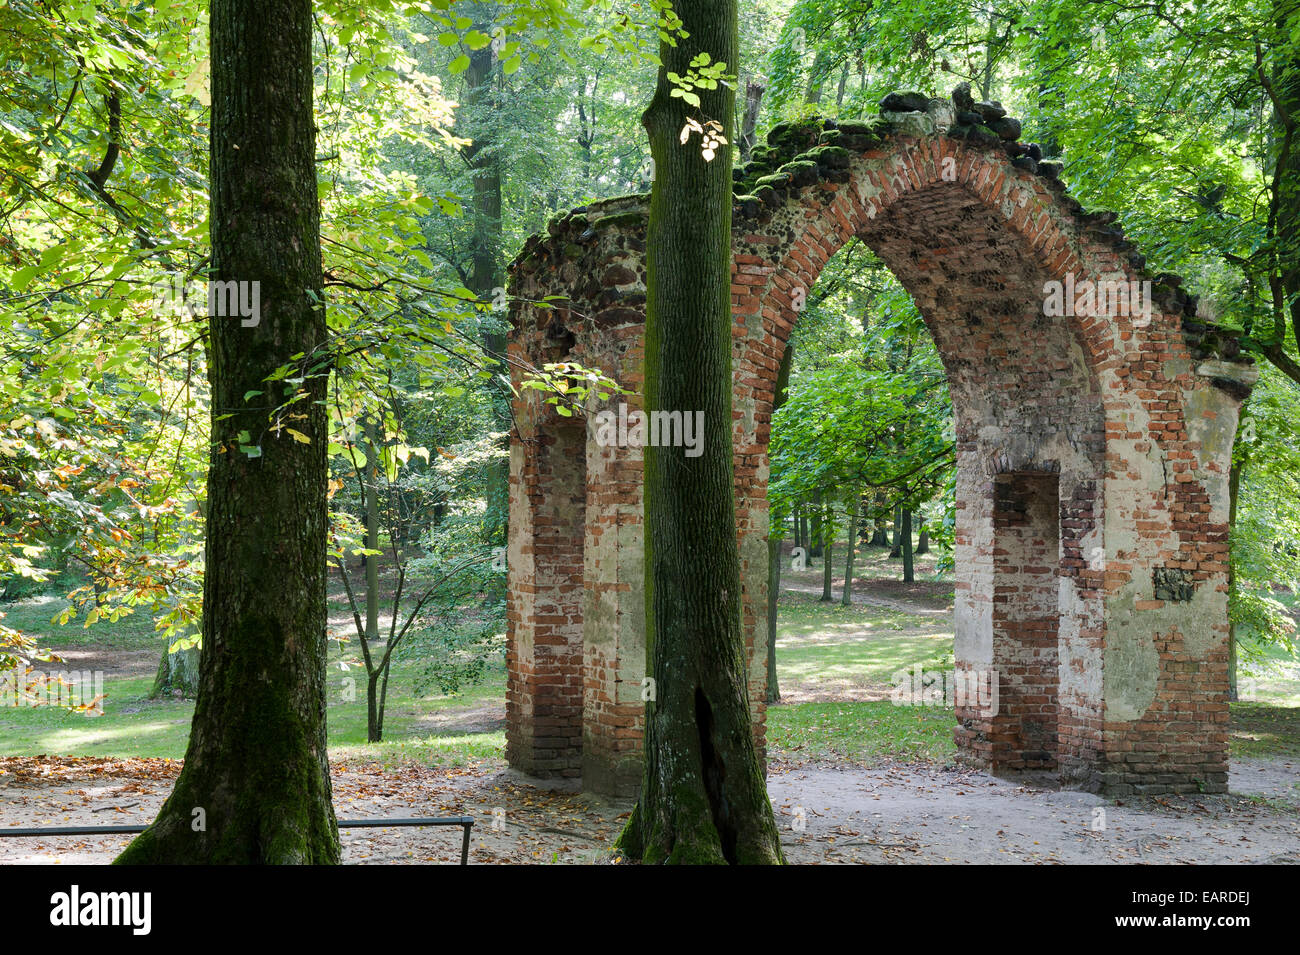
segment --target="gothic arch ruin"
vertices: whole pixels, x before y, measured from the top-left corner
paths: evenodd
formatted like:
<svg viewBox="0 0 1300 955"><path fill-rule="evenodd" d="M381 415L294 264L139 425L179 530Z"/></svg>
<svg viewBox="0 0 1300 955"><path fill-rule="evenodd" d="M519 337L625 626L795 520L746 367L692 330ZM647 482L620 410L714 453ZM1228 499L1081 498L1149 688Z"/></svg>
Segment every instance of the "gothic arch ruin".
<svg viewBox="0 0 1300 955"><path fill-rule="evenodd" d="M973 104L960 87L952 101L894 93L872 123L809 121L778 126L738 175L733 218L734 416L735 488L752 707L759 740L764 732L768 440L775 379L798 306L828 260L854 235L888 264L920 308L949 375L957 438L956 664L959 672L993 671L999 687L997 710L958 706L957 742L962 760L989 770L1057 769L1064 785L1107 792L1226 791L1228 703L1228 470L1240 406L1258 374L1233 337L1195 318L1196 304L1173 275L1152 276L1110 213L1088 213L1064 191L1058 164L1043 161L996 104ZM511 765L537 776L580 776L588 790L628 794L639 785L645 661L640 451L599 445L593 438L594 397L584 419L559 417L536 391L522 390L511 440L507 750ZM629 196L574 209L529 241L511 269L511 355L515 369L567 360L602 369L629 389L641 391L647 196ZM1047 283L1075 284L1148 282L1152 293L1150 312L1079 299L1074 309L1045 307Z"/></svg>

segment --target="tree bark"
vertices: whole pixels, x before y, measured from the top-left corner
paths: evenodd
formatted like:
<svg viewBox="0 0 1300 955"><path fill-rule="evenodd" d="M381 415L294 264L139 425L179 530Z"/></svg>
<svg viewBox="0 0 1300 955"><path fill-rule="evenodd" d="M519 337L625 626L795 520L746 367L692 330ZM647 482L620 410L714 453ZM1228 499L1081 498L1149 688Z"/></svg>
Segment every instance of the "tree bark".
<svg viewBox="0 0 1300 955"><path fill-rule="evenodd" d="M362 484L361 491L363 496L366 524L366 534L365 545L367 550L378 550L379 538L379 523L378 484L380 472L379 450L375 424L372 420L366 425L367 464L370 480ZM364 558L366 585L366 616L365 623L366 639L374 643L379 637L379 573L378 554L367 554Z"/></svg>
<svg viewBox="0 0 1300 955"><path fill-rule="evenodd" d="M198 625L188 623L175 639L190 638L198 634L200 645L191 646L171 652L170 647L174 640L169 638L164 646L158 670L149 697L155 699L180 693L185 698L194 698L198 693L201 647L201 635ZM206 502L194 501L187 507L190 513L200 513L206 519L207 511ZM184 543L194 543L194 537L182 530ZM191 526L183 523L182 527Z"/></svg>
<svg viewBox="0 0 1300 955"><path fill-rule="evenodd" d="M812 105L819 105L822 97L823 85L829 74L830 64L830 54L827 48L823 47L818 49L811 69L805 93L805 104Z"/></svg>
<svg viewBox="0 0 1300 955"><path fill-rule="evenodd" d="M170 651L170 639L168 645L164 647L158 669L149 696L153 699L179 694L185 697L193 697L197 692L201 649L196 646ZM196 630L188 626L182 637L192 635Z"/></svg>
<svg viewBox="0 0 1300 955"><path fill-rule="evenodd" d="M823 591L820 601L829 602L833 600L832 584L833 566L833 543L836 529L832 507L828 504L824 509L820 525L820 535L819 539L822 548L823 562Z"/></svg>
<svg viewBox="0 0 1300 955"><path fill-rule="evenodd" d="M742 164L748 163L753 148L756 144L756 128L762 100L765 90L765 86L753 80L749 80L746 84L746 92L740 144L740 160Z"/></svg>
<svg viewBox="0 0 1300 955"><path fill-rule="evenodd" d="M312 7L306 0L212 0L210 11L212 82L211 128L212 280L261 283L257 324L247 328L239 318L210 318L209 360L212 412L200 686L183 768L156 820L119 855L118 863L338 863L339 845L326 750L326 377L312 363L313 352L326 345L313 124ZM305 397L293 407L307 417L292 422L309 443L267 429L268 412L282 401L277 392L245 402L245 392L266 390L265 375L304 351ZM261 446L259 457L240 451L240 445Z"/></svg>
<svg viewBox="0 0 1300 955"><path fill-rule="evenodd" d="M918 542L914 553L918 556L928 553L930 549L929 544L929 534L926 526L923 521L918 528Z"/></svg>
<svg viewBox="0 0 1300 955"><path fill-rule="evenodd" d="M504 284L499 263L502 244L502 208L503 174L496 137L497 121L492 85L495 57L490 45L469 52L470 64L465 73L466 90L465 103L469 121L466 133L472 140L465 154L473 174L473 229L468 287L483 301L495 303ZM495 431L503 432L497 446L503 455L486 463L485 485L487 508L484 519L483 537L488 544L506 544L509 484L508 433L512 423L510 411L511 394L504 357L506 341L505 331L489 327L482 332L484 363L494 376L487 382ZM477 27L482 33L491 33L491 16L486 14Z"/></svg>
<svg viewBox="0 0 1300 955"><path fill-rule="evenodd" d="M903 561L903 581L909 583L914 582L913 540L912 535L912 515L910 509L904 508L902 512L901 546Z"/></svg>
<svg viewBox="0 0 1300 955"><path fill-rule="evenodd" d="M860 498L860 492L855 490L851 497L851 502L848 526L844 586L841 602L843 606L850 606L852 602L852 592L854 573L854 562L857 545L857 528Z"/></svg>
<svg viewBox="0 0 1300 955"><path fill-rule="evenodd" d="M1299 0L1275 0L1274 7L1278 31L1278 51L1273 66L1274 85L1277 98L1273 109L1274 155L1276 230L1279 249L1280 281L1283 292L1283 306L1288 313L1295 345L1300 348L1300 39L1295 36L1300 12Z"/></svg>
<svg viewBox="0 0 1300 955"><path fill-rule="evenodd" d="M1229 479L1229 524L1230 532L1235 534L1241 476L1245 462L1239 458L1231 463ZM1230 618L1229 637L1229 659L1228 663L1229 689L1228 698L1231 703L1238 700L1238 681L1237 626ZM1234 595L1236 586L1232 560L1230 555L1227 579L1230 596Z"/></svg>
<svg viewBox="0 0 1300 955"><path fill-rule="evenodd" d="M822 527L823 517L823 495L821 491L813 493L812 504L812 511L810 523L809 558L817 558L822 556L824 543Z"/></svg>
<svg viewBox="0 0 1300 955"><path fill-rule="evenodd" d="M873 515L873 531L871 546L880 547L889 547L890 543L883 516L886 512L887 502L883 492L877 491L874 500Z"/></svg>
<svg viewBox="0 0 1300 955"><path fill-rule="evenodd" d="M740 608L739 558L733 492L730 247L735 93L726 83L700 93L698 109L671 95L667 71L686 74L695 55L705 52L734 74L738 56L736 0L696 0L677 9L689 38L661 44L657 89L643 117L656 167L646 239L647 281L644 383L646 410L704 411L704 453L688 460L680 447L644 448L644 481L647 672L656 682L655 698L647 703L643 779L640 798L618 844L627 855L650 863L779 864L784 861L752 729ZM727 142L709 162L703 157L698 133L678 140L688 118L721 123Z"/></svg>
<svg viewBox="0 0 1300 955"><path fill-rule="evenodd" d="M770 533L768 543L768 581L769 595L767 613L767 665L765 702L770 704L780 701L779 681L777 671L776 637L778 626L778 604L781 581L782 561L781 547L782 536Z"/></svg>

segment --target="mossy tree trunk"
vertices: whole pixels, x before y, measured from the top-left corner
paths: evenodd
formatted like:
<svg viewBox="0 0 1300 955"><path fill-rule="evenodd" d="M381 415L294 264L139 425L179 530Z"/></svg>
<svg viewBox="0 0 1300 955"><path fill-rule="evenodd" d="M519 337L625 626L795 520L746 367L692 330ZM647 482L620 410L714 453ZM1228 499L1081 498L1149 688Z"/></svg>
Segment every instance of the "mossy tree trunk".
<svg viewBox="0 0 1300 955"><path fill-rule="evenodd" d="M118 857L118 863L337 863L340 853L326 750L326 455L325 379L310 358L326 341L316 184L311 44L312 6L305 0L212 0L210 11L212 79L211 134L211 208L212 280L260 283L260 314L251 328L236 318L210 319L209 362L213 409L200 686L182 773L155 821ZM267 430L268 411L283 400L262 378L299 352L306 352L304 397L294 408L307 416L292 423L310 443ZM259 457L243 453L239 445L261 445ZM248 391L268 393L246 401Z"/></svg>
<svg viewBox="0 0 1300 955"><path fill-rule="evenodd" d="M701 91L698 109L673 96L666 72L690 73L692 59L703 52L735 74L738 53L736 0L694 0L677 6L689 38L660 46L661 65L655 94L643 117L656 169L647 232L647 314L645 340L645 409L704 413L704 453L693 459L674 447L644 449L647 672L655 681L655 698L646 705L644 773L640 798L618 844L627 855L651 863L782 863L780 843L752 730L740 605L739 558L733 494L731 330L730 297L731 156L734 145L734 91L725 85ZM699 133L678 139L689 118L720 123L727 142L709 162L703 157Z"/></svg>
<svg viewBox="0 0 1300 955"><path fill-rule="evenodd" d="M196 696L199 680L200 648L196 646L179 648L173 652L169 647L174 640L168 639L168 645L164 647L157 672L149 696L154 699L178 694L184 697L192 697ZM190 627L175 639L181 639L196 632L195 628Z"/></svg>
<svg viewBox="0 0 1300 955"><path fill-rule="evenodd" d="M159 666L149 696L154 699L178 695L188 698L194 698L198 692L201 649L199 645L184 646L172 651L171 647L175 642L196 637L201 641L201 634L197 624L186 624L180 633L165 639ZM190 515L201 514L206 517L206 502L195 501L186 506ZM184 543L193 543L196 538L182 530ZM193 526L187 522L181 525L184 529Z"/></svg>

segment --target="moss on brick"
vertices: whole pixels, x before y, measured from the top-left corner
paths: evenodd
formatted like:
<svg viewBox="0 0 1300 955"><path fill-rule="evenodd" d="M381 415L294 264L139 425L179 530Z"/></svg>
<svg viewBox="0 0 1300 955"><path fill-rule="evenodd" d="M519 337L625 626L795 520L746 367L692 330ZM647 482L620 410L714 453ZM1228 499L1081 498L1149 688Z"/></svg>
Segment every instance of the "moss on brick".
<svg viewBox="0 0 1300 955"><path fill-rule="evenodd" d="M611 227L618 228L643 223L648 217L648 210L634 210L600 217L592 222L591 227L597 230Z"/></svg>
<svg viewBox="0 0 1300 955"><path fill-rule="evenodd" d="M834 169L848 168L851 161L851 153L843 147L832 145L824 145L804 153L800 157L800 161L809 161L819 166Z"/></svg>

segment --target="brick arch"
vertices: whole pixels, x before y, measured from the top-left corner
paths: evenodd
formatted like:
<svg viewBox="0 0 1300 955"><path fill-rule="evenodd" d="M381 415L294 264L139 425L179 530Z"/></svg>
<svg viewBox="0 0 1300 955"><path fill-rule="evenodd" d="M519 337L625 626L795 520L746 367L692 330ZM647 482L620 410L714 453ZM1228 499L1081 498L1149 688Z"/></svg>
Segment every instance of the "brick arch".
<svg viewBox="0 0 1300 955"><path fill-rule="evenodd" d="M733 405L738 535L756 734L764 728L768 440L775 378L799 305L830 258L855 235L878 253L917 302L948 372L957 420L958 488L956 651L959 672L975 679L990 673L999 690L997 712L959 704L957 740L963 759L994 770L1059 769L1065 783L1112 792L1226 788L1227 573L1227 472L1239 407L1256 374L1232 337L1195 320L1195 304L1172 275L1152 276L1109 212L1088 214L1064 191L1059 165L1042 161L996 104L970 104L959 87L953 102L895 93L870 124L813 120L777 127L737 176L733 222ZM644 635L640 451L587 441L583 449L534 391L517 399L512 447L507 756L518 768L543 775L581 775L590 789L628 793L639 781ZM636 392L642 384L646 197L632 195L573 210L528 242L511 269L511 353L516 370L565 359L604 369ZM1150 315L1114 314L1085 304L1072 316L1045 313L1045 282L1150 282ZM572 578L580 554L582 587Z"/></svg>

